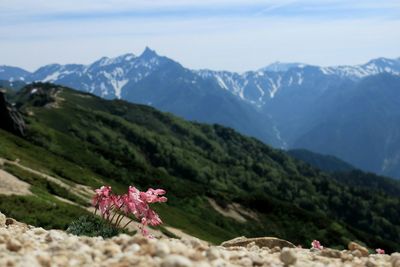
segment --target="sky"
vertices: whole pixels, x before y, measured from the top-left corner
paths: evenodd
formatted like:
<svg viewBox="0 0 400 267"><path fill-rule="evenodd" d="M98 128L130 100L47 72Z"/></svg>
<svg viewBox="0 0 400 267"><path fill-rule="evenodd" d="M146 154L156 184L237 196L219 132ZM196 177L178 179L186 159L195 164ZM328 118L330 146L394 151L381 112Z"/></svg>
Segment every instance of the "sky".
<svg viewBox="0 0 400 267"><path fill-rule="evenodd" d="M333 65L349 65L362 64L373 58L381 57L396 58L400 57L400 0L394 0L195 0L0 0L0 65L18 66L32 71L43 65L53 63L77 63L88 64L103 56L114 57L128 52L139 56L147 45L161 54L171 58L192 69L202 69L227 70L240 72L258 69L276 61L285 62L299 62L324 66Z"/></svg>

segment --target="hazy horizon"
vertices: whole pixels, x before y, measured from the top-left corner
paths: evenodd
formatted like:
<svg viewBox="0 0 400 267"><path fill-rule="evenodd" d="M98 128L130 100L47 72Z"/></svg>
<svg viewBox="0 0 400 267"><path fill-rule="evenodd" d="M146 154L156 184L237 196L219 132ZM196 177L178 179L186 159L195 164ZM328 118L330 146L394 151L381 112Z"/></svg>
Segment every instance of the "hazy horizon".
<svg viewBox="0 0 400 267"><path fill-rule="evenodd" d="M299 62L314 65L326 66L363 64L371 59L380 57L395 58L400 57L400 3L394 0L374 1L355 1L333 0L324 1L308 0L263 0L215 0L193 1L195 0L117 1L105 0L101 2L90 0L50 1L16 0L0 3L0 65L17 66L32 71L41 66L53 63L65 64L70 63L88 64L104 56L113 57L127 53L139 55L147 45L161 54L171 58L192 69L201 69L226 70L240 72L258 69L277 61L284 62Z"/></svg>

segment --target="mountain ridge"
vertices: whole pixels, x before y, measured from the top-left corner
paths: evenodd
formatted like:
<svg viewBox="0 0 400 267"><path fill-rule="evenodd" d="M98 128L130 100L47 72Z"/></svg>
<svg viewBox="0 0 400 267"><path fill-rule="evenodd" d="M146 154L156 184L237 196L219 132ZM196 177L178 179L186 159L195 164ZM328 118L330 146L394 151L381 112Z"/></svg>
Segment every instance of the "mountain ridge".
<svg viewBox="0 0 400 267"><path fill-rule="evenodd" d="M342 65L322 67L314 65L302 63L287 63L275 62L265 67L253 71L251 70L241 73L229 71L218 71L206 69L202 69L198 70L188 69L194 73L204 77L213 75L215 80L220 84L222 88L226 89L245 100L254 101L246 98L243 94L245 85L237 80L271 75L270 88L266 87L265 83L261 86L264 96L268 91L271 98L273 98L277 85L281 85L271 73L278 73L287 72L293 69L300 70L306 68L314 68L326 75L333 75L356 80L367 76L385 72L400 75L400 58L392 59L381 57L370 60L364 64L352 65ZM108 66L119 64L127 61L131 63L136 60L141 59L149 60L154 59L171 59L167 57L158 55L156 51L148 47L138 56L132 53L128 53L111 58L107 57L103 57L89 64L71 64L61 65L56 63L43 66L32 72L28 72L22 68L0 65L0 80L7 80L11 81L18 80L22 80L52 82L63 84L63 80L59 81L59 77L54 72L64 69L69 69L73 67L79 68L81 72L86 72L92 68ZM121 98L121 94L108 92L105 95ZM301 84L302 82L301 78L290 77ZM40 75L44 70L51 73L46 76ZM116 92L121 89L117 86L112 86ZM84 91L90 89L75 87ZM228 83L231 78L235 83ZM61 75L69 75L68 71Z"/></svg>

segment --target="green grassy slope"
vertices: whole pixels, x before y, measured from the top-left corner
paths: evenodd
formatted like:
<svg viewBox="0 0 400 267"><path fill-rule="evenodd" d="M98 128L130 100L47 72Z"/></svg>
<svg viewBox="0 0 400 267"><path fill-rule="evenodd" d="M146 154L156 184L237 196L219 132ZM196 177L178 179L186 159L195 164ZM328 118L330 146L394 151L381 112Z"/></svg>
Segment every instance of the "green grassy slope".
<svg viewBox="0 0 400 267"><path fill-rule="evenodd" d="M317 239L329 246L344 246L350 240L357 239L372 247L381 247L389 250L400 250L400 228L397 223L400 216L398 209L400 190L388 193L383 190L373 190L370 186L356 187L358 182L351 185L343 182L289 157L283 152L273 149L254 139L243 136L231 129L216 125L209 125L187 122L170 114L162 113L150 107L130 104L122 101L106 101L91 95L47 84L37 84L26 87L19 93L17 105L24 114L29 128L28 134L24 140L0 130L0 157L19 158L23 164L58 177L64 180L94 187L103 184L110 184L118 191L124 190L127 185L134 184L144 189L151 186L164 188L168 190L169 204L156 207L167 224L180 228L189 233L212 242L217 242L241 235L252 236L277 236L307 246L312 239ZM247 220L245 224L221 215L210 206L207 198L214 198L222 207L234 202L258 214L255 219L242 214ZM30 94L32 88L40 88L39 93ZM38 210L36 215L39 219L42 215ZM394 182L396 188L400 188L399 183ZM0 210L4 209L0 203Z"/></svg>
<svg viewBox="0 0 400 267"><path fill-rule="evenodd" d="M357 169L350 164L336 157L330 155L326 155L315 153L311 151L302 149L296 149L287 151L290 156L296 158L300 160L308 163L312 166L326 172L347 172Z"/></svg>

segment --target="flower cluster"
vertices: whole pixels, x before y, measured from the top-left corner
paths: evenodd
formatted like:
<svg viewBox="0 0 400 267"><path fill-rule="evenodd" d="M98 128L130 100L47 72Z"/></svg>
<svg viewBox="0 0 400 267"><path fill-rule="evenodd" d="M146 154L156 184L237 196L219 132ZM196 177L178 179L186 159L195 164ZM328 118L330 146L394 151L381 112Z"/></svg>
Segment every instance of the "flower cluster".
<svg viewBox="0 0 400 267"><path fill-rule="evenodd" d="M312 248L319 250L322 250L324 248L320 243L318 240L313 240L311 244Z"/></svg>
<svg viewBox="0 0 400 267"><path fill-rule="evenodd" d="M376 250L377 255L378 254L385 254L385 250L378 248Z"/></svg>
<svg viewBox="0 0 400 267"><path fill-rule="evenodd" d="M100 188L95 190L95 194L92 201L92 204L95 208L95 215L99 209L102 217L117 227L119 227L124 217L132 216L141 223L140 229L143 235L147 236L149 231L145 228L147 225L156 226L162 223L162 222L158 214L150 208L149 204L161 202L166 202L167 198L163 196L166 192L161 189L154 189L150 188L146 192L142 192L133 186L129 186L128 193L121 195L117 195L113 193L110 186L103 186ZM134 219L129 220L122 228L126 228Z"/></svg>

